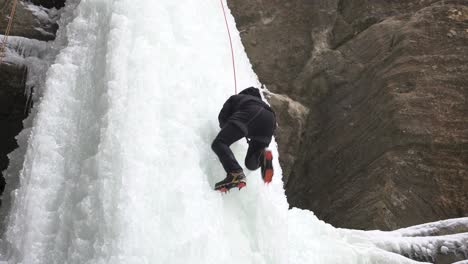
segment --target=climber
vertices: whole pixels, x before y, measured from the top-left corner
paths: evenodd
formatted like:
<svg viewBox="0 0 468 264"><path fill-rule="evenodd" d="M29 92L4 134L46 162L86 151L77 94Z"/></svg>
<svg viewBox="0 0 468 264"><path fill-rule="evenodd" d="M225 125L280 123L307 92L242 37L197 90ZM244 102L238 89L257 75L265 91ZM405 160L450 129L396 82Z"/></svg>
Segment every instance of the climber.
<svg viewBox="0 0 468 264"><path fill-rule="evenodd" d="M261 167L262 179L267 183L271 182L273 176L272 155L271 151L266 149L270 143L276 126L276 120L274 111L264 102L262 101L259 89L253 87L249 87L240 92L238 95L233 95L224 103L223 107L218 116L219 123L221 130L212 143L212 148L218 157L227 174L226 178L215 185L215 190L225 192L234 187L242 188L246 186L245 175L242 170L229 146L245 136L249 145L245 160L246 167L250 170L255 170Z"/></svg>

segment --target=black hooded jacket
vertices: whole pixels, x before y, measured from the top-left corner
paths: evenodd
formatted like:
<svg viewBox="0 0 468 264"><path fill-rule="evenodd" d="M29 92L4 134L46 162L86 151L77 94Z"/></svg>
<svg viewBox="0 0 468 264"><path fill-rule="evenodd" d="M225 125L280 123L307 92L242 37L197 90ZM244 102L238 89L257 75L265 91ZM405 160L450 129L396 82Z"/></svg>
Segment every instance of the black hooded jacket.
<svg viewBox="0 0 468 264"><path fill-rule="evenodd" d="M221 129L227 122L231 122L239 127L243 131L245 135L248 135L248 127L251 122L263 111L269 111L274 114L273 110L264 102L262 101L260 93L258 89L253 87L249 87L238 94L230 97L224 104L222 109L219 114L218 118Z"/></svg>

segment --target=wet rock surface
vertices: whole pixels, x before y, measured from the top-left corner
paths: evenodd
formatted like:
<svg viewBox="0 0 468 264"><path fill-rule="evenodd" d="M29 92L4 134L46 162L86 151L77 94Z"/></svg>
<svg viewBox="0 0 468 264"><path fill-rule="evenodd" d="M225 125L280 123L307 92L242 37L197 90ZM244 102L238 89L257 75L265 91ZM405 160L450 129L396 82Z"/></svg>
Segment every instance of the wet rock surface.
<svg viewBox="0 0 468 264"><path fill-rule="evenodd" d="M249 57L261 81L273 92L303 106L307 111L298 117L285 110L284 104L271 99L272 106L279 112L279 125L300 123L301 129L278 129L277 138L279 145L281 163L286 167L285 174L286 191L290 205L313 210L320 218L336 226L364 229L390 229L443 219L468 215L468 74L468 1L382 1L360 0L338 1L268 1L229 1Z"/></svg>

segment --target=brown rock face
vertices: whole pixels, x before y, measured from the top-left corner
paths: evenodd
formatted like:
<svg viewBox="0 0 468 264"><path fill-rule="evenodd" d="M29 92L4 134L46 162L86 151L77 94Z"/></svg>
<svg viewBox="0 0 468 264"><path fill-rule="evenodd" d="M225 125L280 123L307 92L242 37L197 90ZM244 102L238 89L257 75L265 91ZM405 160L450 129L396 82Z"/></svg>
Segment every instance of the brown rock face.
<svg viewBox="0 0 468 264"><path fill-rule="evenodd" d="M275 109L276 115L281 125L276 129L276 134L279 135L287 136L284 142L282 137L276 138L281 146L281 159L284 178L283 180L287 181L289 175L293 166L290 166L295 163L297 158L296 151L301 144L304 133L305 132L306 120L309 113L309 109L297 102L284 95L276 94L270 94L266 96L270 103ZM285 145L280 143L285 142Z"/></svg>
<svg viewBox="0 0 468 264"><path fill-rule="evenodd" d="M272 101L273 106L279 113L279 125L292 124L301 129L279 130L277 135L282 163L285 168L286 191L290 205L313 210L321 218L337 226L365 229L390 229L448 218L468 216L468 1L379 1L375 0L265 1L229 1L248 54L260 79L273 93L279 93L308 110L299 118L291 114L280 104Z"/></svg>
<svg viewBox="0 0 468 264"><path fill-rule="evenodd" d="M0 195L4 187L3 170L7 169L8 163L7 154L17 147L15 137L23 128L22 121L27 115L30 106L25 91L25 81L27 78L27 70L26 66L4 63L0 64ZM14 18L14 22L10 35L23 37L47 41L55 38L55 33L58 28L56 24L42 19L34 15L22 1L18 1L17 9ZM4 34L8 21L8 16L12 5L12 1L0 0L0 33ZM45 5L54 2L58 6L63 5L65 1L34 1Z"/></svg>

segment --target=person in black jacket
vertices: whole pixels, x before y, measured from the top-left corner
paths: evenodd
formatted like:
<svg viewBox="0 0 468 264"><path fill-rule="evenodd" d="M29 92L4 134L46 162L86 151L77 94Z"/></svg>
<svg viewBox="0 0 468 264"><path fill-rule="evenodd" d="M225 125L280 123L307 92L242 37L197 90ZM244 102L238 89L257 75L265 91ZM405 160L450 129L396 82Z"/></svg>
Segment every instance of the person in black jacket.
<svg viewBox="0 0 468 264"><path fill-rule="evenodd" d="M219 190L224 192L234 187L242 188L246 185L245 178L242 168L238 163L234 155L229 146L246 136L249 145L245 160L246 167L250 170L255 170L262 166L262 176L265 182L270 182L273 176L272 157L271 151L266 150L271 141L276 125L275 113L266 103L262 101L259 89L253 87L249 87L238 94L232 96L224 103L223 107L218 116L219 123L221 130L212 143L212 148L218 157L227 174L226 178L215 185L215 190Z"/></svg>

